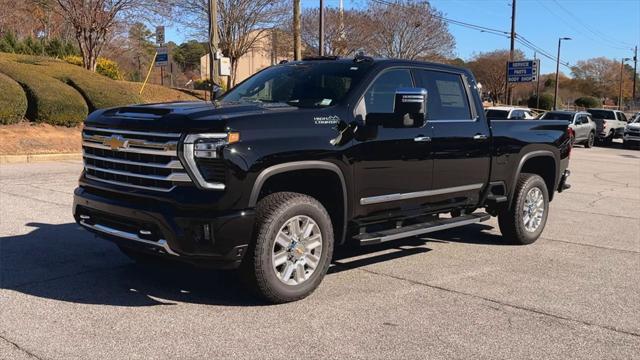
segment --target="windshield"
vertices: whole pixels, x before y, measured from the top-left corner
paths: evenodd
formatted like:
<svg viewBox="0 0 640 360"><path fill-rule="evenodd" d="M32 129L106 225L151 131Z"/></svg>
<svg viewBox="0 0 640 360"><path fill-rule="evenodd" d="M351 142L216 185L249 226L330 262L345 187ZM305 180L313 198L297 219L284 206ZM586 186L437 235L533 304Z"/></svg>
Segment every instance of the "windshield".
<svg viewBox="0 0 640 360"><path fill-rule="evenodd" d="M508 119L509 111L503 110L488 110L487 109L486 114L487 119L492 120L497 120L504 119L504 120Z"/></svg>
<svg viewBox="0 0 640 360"><path fill-rule="evenodd" d="M571 121L573 116L572 114L562 113L546 112L541 118L541 119L550 120L564 120Z"/></svg>
<svg viewBox="0 0 640 360"><path fill-rule="evenodd" d="M613 111L607 110L591 110L591 109L587 111L595 118L602 119L615 119L615 116Z"/></svg>
<svg viewBox="0 0 640 360"><path fill-rule="evenodd" d="M312 62L310 63L292 63L272 67L258 73L231 90L221 98L221 102L241 102L282 103L299 107L325 107L334 105L344 99L347 94L364 76L371 63L333 62Z"/></svg>

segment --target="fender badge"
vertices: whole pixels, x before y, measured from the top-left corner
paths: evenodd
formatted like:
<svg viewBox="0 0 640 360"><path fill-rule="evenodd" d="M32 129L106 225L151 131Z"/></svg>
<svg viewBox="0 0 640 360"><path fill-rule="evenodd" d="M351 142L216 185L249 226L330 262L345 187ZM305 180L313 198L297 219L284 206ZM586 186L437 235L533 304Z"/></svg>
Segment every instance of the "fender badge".
<svg viewBox="0 0 640 360"><path fill-rule="evenodd" d="M339 116L335 115L332 115L328 116L324 116L314 117L313 119L315 124L318 125L325 125L329 124L330 125L334 125L340 122L341 120Z"/></svg>

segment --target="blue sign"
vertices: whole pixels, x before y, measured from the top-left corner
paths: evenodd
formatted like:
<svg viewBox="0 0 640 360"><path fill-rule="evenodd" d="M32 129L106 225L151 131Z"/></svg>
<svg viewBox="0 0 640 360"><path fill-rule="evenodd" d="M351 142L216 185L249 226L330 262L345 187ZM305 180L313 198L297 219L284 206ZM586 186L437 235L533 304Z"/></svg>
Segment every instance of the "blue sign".
<svg viewBox="0 0 640 360"><path fill-rule="evenodd" d="M536 81L538 76L539 70L539 60L527 60L525 61L511 61L507 63L507 78L509 83L514 83L529 82Z"/></svg>
<svg viewBox="0 0 640 360"><path fill-rule="evenodd" d="M164 66L168 66L169 62L169 52L167 47L158 47L156 51L157 51L156 57L155 60L155 66L158 67Z"/></svg>

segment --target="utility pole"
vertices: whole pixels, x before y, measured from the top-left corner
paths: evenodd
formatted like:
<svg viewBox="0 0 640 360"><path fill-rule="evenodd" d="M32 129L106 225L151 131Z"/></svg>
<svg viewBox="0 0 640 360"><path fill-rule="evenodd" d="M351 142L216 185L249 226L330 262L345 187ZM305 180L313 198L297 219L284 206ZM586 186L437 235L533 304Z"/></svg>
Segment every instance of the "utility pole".
<svg viewBox="0 0 640 360"><path fill-rule="evenodd" d="M623 87L623 75L624 65L625 61L632 60L629 58L623 58L621 59L620 76L619 92L618 105L618 110L622 111L622 105Z"/></svg>
<svg viewBox="0 0 640 360"><path fill-rule="evenodd" d="M300 0L293 0L293 24L294 46L294 60L298 61L302 59L301 52L301 17L300 4Z"/></svg>
<svg viewBox="0 0 640 360"><path fill-rule="evenodd" d="M536 109L539 109L540 107L540 93L539 95L540 89L540 67L538 66L537 76L536 95ZM534 60L537 60L537 52L538 51L534 52Z"/></svg>
<svg viewBox="0 0 640 360"><path fill-rule="evenodd" d="M209 22L209 74L211 85L211 99L214 100L214 85L216 81L217 77L217 69L215 65L216 58L216 54L218 50L218 39L217 16L217 0L209 0L209 10L208 14Z"/></svg>
<svg viewBox="0 0 640 360"><path fill-rule="evenodd" d="M324 56L324 1L320 0L319 15L319 56Z"/></svg>
<svg viewBox="0 0 640 360"><path fill-rule="evenodd" d="M635 47L633 61L634 59L634 65L633 84L632 95L632 99L635 106L636 96L636 88L637 68L637 60L638 46L636 45Z"/></svg>
<svg viewBox="0 0 640 360"><path fill-rule="evenodd" d="M510 53L509 60L512 61L514 60L515 44L515 38L516 34L515 30L516 16L516 0L512 0L512 9L511 24L510 47ZM510 106L512 102L512 86L509 85L508 80L508 69L506 74L507 82L507 102Z"/></svg>
<svg viewBox="0 0 640 360"><path fill-rule="evenodd" d="M563 38L559 38L558 43L557 64L556 71L555 88L554 95L553 110L557 110L557 100L559 88L559 73L560 57L561 41L564 40L571 40L571 38L567 37L561 37Z"/></svg>

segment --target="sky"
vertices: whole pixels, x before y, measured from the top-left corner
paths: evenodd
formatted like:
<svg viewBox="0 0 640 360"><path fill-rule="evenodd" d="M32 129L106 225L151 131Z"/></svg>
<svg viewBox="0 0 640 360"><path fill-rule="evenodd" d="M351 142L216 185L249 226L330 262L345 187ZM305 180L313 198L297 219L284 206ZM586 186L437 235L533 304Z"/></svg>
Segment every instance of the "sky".
<svg viewBox="0 0 640 360"><path fill-rule="evenodd" d="M572 37L571 41L562 41L561 61L574 65L578 61L602 56L616 59L633 57L632 47L640 44L640 0L517 0L516 9L516 32L549 54L556 57L558 37ZM511 0L430 0L431 5L450 19L499 30L509 33L511 24ZM465 60L470 59L476 53L509 48L510 44L509 38L450 24L449 29L456 41L455 55ZM189 36L170 26L167 30L167 40L182 42ZM541 59L541 73L555 73L555 61L538 55ZM366 0L343 0L345 8L359 8L365 6ZM516 47L524 52L527 58L533 58L534 51L516 42ZM318 7L319 0L302 0L303 8ZM325 0L325 6L338 7L340 0ZM571 73L567 67L561 66L560 72Z"/></svg>

